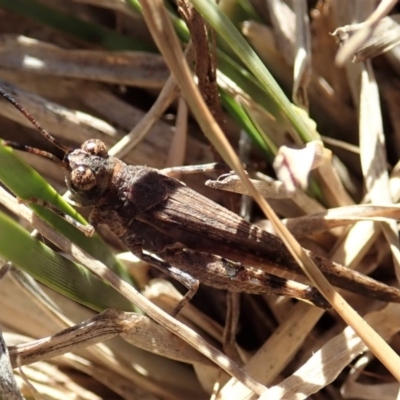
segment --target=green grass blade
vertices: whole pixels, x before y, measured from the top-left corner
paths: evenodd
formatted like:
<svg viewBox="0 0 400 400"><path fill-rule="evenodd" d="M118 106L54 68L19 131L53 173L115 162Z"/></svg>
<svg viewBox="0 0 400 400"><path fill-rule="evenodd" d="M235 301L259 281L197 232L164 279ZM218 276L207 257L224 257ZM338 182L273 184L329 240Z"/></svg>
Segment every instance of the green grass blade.
<svg viewBox="0 0 400 400"><path fill-rule="evenodd" d="M29 274L35 279L69 298L98 311L111 308L129 311L134 309L132 304L110 286L81 266L61 256L33 237L14 220L0 212L0 254L3 259L11 262Z"/></svg>
<svg viewBox="0 0 400 400"><path fill-rule="evenodd" d="M0 145L0 181L12 192L18 197L22 199L28 199L32 196L49 202L59 209L72 217L82 223L87 223L82 216L81 216L33 169L16 156L13 150L7 147ZM70 224L54 213L40 206L32 204L31 207L35 213L70 240L97 259L101 261L123 278L128 281L130 280L125 268L115 257L109 248L97 234L91 238L86 237L83 233L79 231Z"/></svg>
<svg viewBox="0 0 400 400"><path fill-rule="evenodd" d="M264 140L262 135L257 127L253 122L241 105L236 102L233 98L221 90L221 100L224 107L229 113L236 122L244 129L254 142L266 155L268 161L272 162L275 156L276 152L276 148L269 142Z"/></svg>
<svg viewBox="0 0 400 400"><path fill-rule="evenodd" d="M246 66L256 79L269 97L276 109L271 111L276 118L281 114L282 119L289 121L303 141L318 140L318 134L310 130L301 116L295 109L275 80L251 47L225 14L221 11L215 2L210 0L191 0L192 3L196 9L230 47Z"/></svg>

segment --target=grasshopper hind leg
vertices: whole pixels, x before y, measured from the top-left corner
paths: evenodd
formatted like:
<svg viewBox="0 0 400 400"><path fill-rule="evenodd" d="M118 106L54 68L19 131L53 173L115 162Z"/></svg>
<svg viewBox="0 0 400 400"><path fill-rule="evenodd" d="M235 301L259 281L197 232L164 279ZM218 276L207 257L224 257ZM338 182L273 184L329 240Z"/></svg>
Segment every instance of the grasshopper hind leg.
<svg viewBox="0 0 400 400"><path fill-rule="evenodd" d="M143 253L141 246L134 247L133 249L130 245L130 249L133 254L143 261L146 262L174 279L179 282L188 289L187 293L183 297L178 303L175 307L171 314L174 317L190 302L197 292L200 284L200 282L189 274L175 267L167 262L161 260L149 254Z"/></svg>

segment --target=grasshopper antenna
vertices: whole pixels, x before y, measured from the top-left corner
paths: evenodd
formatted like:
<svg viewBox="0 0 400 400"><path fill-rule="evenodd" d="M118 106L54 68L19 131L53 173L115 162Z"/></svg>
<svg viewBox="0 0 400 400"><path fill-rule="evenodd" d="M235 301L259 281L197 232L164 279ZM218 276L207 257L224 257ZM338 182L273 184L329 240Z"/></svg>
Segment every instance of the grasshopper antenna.
<svg viewBox="0 0 400 400"><path fill-rule="evenodd" d="M70 153L72 150L71 148L62 144L51 135L39 123L22 105L7 92L2 88L0 86L0 94L8 101L29 120L34 127L38 130L45 139L60 149L66 154ZM49 159L55 162L65 168L65 163L54 155L46 151L35 148L28 146L22 145L12 141L3 141L4 145L11 147L17 150L23 151L38 155Z"/></svg>

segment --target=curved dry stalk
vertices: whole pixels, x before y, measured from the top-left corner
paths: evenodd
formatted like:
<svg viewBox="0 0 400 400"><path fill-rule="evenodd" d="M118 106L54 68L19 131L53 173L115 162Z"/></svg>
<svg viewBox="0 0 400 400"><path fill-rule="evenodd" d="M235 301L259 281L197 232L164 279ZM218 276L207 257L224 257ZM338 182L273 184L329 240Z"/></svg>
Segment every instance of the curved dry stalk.
<svg viewBox="0 0 400 400"><path fill-rule="evenodd" d="M170 20L162 2L158 0L154 1L141 0L144 17L155 40L168 65L175 76L180 78L178 84L204 132L213 144L217 148L224 159L237 173L241 178L246 188L251 194L271 221L285 244L306 275L340 315L363 339L387 368L400 380L400 361L397 355L379 335L355 312L338 292L334 289L295 239L281 222L271 208L254 187L245 173L239 160L210 113L195 86Z"/></svg>
<svg viewBox="0 0 400 400"><path fill-rule="evenodd" d="M78 325L67 328L50 337L23 344L9 347L10 360L14 368L20 365L25 365L55 357L100 343L119 335L130 344L159 355L186 363L198 363L208 365L212 365L210 361L167 330L146 317L141 315L114 310L107 310Z"/></svg>

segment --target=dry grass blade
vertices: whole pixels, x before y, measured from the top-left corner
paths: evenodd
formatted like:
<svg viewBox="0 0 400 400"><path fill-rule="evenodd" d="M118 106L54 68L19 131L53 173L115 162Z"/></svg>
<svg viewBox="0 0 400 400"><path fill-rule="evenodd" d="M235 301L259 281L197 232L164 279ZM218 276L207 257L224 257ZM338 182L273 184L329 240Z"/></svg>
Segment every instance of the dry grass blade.
<svg viewBox="0 0 400 400"><path fill-rule="evenodd" d="M178 106L176 128L173 139L171 145L170 151L168 155L166 163L166 167L176 166L184 164L185 155L186 151L187 135L188 121L188 109L185 100L181 97L179 100Z"/></svg>
<svg viewBox="0 0 400 400"><path fill-rule="evenodd" d="M323 213L315 214L283 221L293 234L297 237L306 236L312 233L325 231L330 229L359 221L373 220L378 221L387 222L391 219L398 219L400 210L397 206L362 205L358 205L356 206L342 207L335 209L330 209Z"/></svg>
<svg viewBox="0 0 400 400"><path fill-rule="evenodd" d="M399 23L400 19L400 15L394 15L390 17L385 17L378 22L377 26L373 32L371 38L363 45L358 49L353 58L353 62L359 62L376 57L394 48L400 44L400 28Z"/></svg>
<svg viewBox="0 0 400 400"><path fill-rule="evenodd" d="M334 338L325 345L315 354L297 371L290 377L268 391L268 394L261 396L261 399L292 399L295 393L297 394L296 399L304 399L316 392L322 387L326 386L329 382L333 381L345 366L349 364L353 359L366 350L366 346L349 326L339 335ZM373 312L365 316L365 319L385 340L389 340L393 335L399 331L400 327L392 323L392 319L400 312L398 305L390 305L384 310L377 312ZM312 382L302 381L299 377L313 376ZM302 393L301 397L298 393Z"/></svg>
<svg viewBox="0 0 400 400"><path fill-rule="evenodd" d="M308 92L307 90L310 82L311 72L310 70L311 66L311 51L309 18L305 1L298 1L294 3L294 8L296 16L296 53L294 61L294 79L293 92L292 96L295 104L307 110L309 107Z"/></svg>
<svg viewBox="0 0 400 400"><path fill-rule="evenodd" d="M320 318L322 312L316 308L310 307L305 304L297 304L286 317L285 321L281 323L274 333L265 343L245 366L245 371L268 385L272 383L285 366L286 366L302 344L312 328L316 319ZM241 383L231 379L222 390L218 399L229 399L233 396L239 399L245 399L252 395ZM268 399L270 390L266 391Z"/></svg>
<svg viewBox="0 0 400 400"><path fill-rule="evenodd" d="M336 64L339 66L343 66L353 55L371 36L373 31L376 27L379 21L393 8L397 1L395 0L382 0L378 7L370 17L366 20L363 26L349 41L338 53L336 59Z"/></svg>
<svg viewBox="0 0 400 400"><path fill-rule="evenodd" d="M358 383L356 380L364 373L365 369L372 360L372 356L371 353L366 353L355 362L350 372L348 377L341 390L341 394L346 398L363 398L367 400L373 400L377 398L384 400L390 400L396 398L399 390L399 386L398 383L384 383L373 385L362 383Z"/></svg>
<svg viewBox="0 0 400 400"><path fill-rule="evenodd" d="M130 132L126 135L116 144L110 149L110 154L116 157L123 157L139 144L148 133L153 125L160 117L166 109L178 94L178 88L174 79L171 75L167 81L152 108L145 114Z"/></svg>
<svg viewBox="0 0 400 400"><path fill-rule="evenodd" d="M149 88L161 88L169 75L162 58L158 55L146 53L132 52L112 52L89 50L67 50L22 36L2 35L0 39L0 67L24 71L32 71L36 73L83 79L91 81L114 83Z"/></svg>
<svg viewBox="0 0 400 400"><path fill-rule="evenodd" d="M392 203L389 188L389 178L386 168L385 139L383 133L383 124L381 114L378 90L370 62L366 61L362 72L361 81L360 104L360 141L361 163L368 194L372 202ZM399 247L400 247L396 222L391 222L383 226L383 231L388 240L391 245L397 280L400 281Z"/></svg>
<svg viewBox="0 0 400 400"><path fill-rule="evenodd" d="M372 220L378 222L390 222L390 219L399 219L400 210L397 206L373 205L357 205L345 207L333 208L320 213L312 214L301 217L286 219L282 221L288 228L295 237L304 237L313 233L323 232L336 227L344 226L348 224L352 224L358 221L365 221ZM267 230L272 229L268 221L261 221L257 224Z"/></svg>
<svg viewBox="0 0 400 400"><path fill-rule="evenodd" d="M105 143L111 143L112 138L122 134L122 132L117 130L109 124L88 114L72 110L29 93L14 86L2 81L1 85L13 93L16 98L39 119L43 125L48 127L51 132L56 132L59 137L67 137L71 131L76 131L80 133L76 140L84 141L95 136L100 136ZM31 127L30 122L25 118L10 104L2 101L1 114L27 127Z"/></svg>
<svg viewBox="0 0 400 400"><path fill-rule="evenodd" d="M122 157L129 153L129 151L139 144L147 134L154 123L158 120L178 94L179 90L173 75L170 75L159 95L149 111L145 115L126 136L125 136L110 150L110 154L118 157ZM190 55L192 50L192 45L190 44L186 47L185 54Z"/></svg>
<svg viewBox="0 0 400 400"><path fill-rule="evenodd" d="M276 33L277 42L277 46L285 57L287 64L292 65L294 61L294 45L296 36L295 27L296 27L295 20L295 16L292 11L285 2L278 0L273 0L266 3L270 13L273 27Z"/></svg>
<svg viewBox="0 0 400 400"><path fill-rule="evenodd" d="M11 362L13 366L30 364L35 362L52 358L83 348L108 340L115 336L119 335L128 342L140 348L165 357L188 363L198 363L208 365L212 365L206 358L172 334L148 318L132 313L119 312L115 310L108 310L80 324L59 332L55 336L28 343L9 347Z"/></svg>

